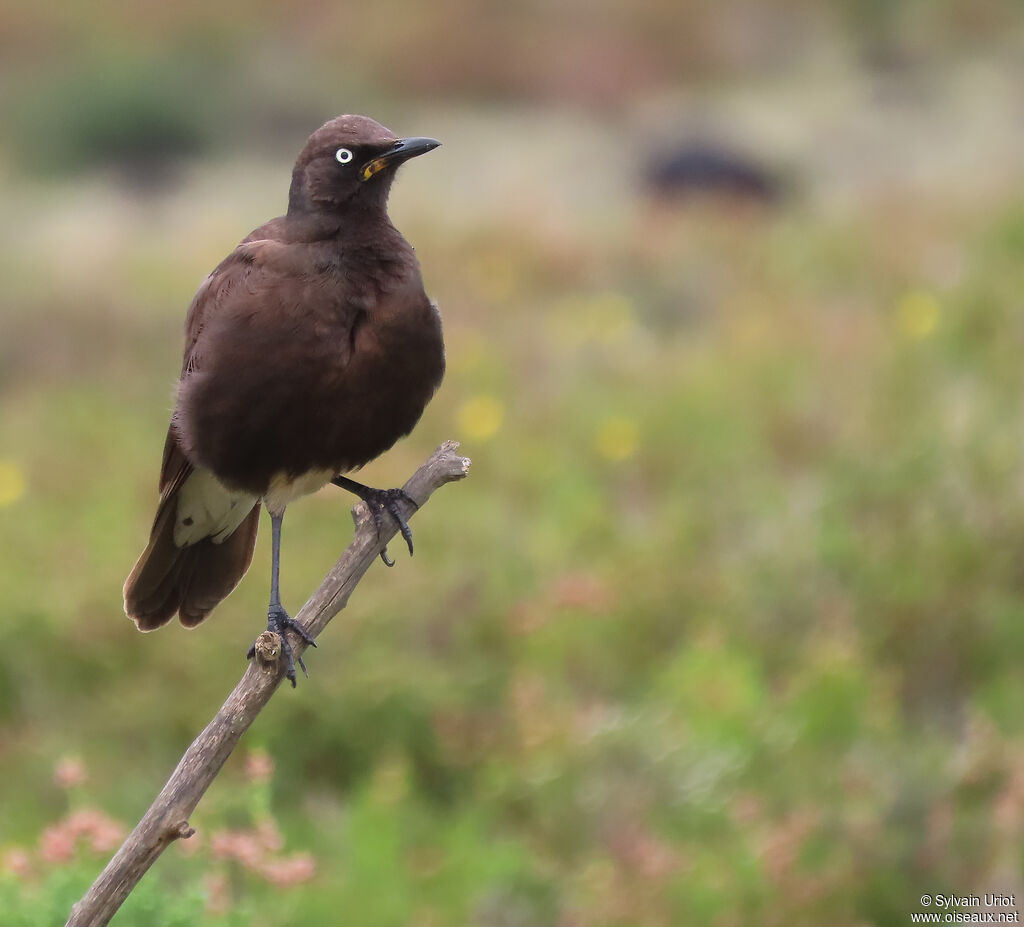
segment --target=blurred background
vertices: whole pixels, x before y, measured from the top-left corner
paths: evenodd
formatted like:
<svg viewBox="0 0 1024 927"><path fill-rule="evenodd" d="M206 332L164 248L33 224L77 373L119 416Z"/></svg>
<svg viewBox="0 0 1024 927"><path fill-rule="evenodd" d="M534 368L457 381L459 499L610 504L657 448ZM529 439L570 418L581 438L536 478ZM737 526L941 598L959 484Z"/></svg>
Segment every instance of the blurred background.
<svg viewBox="0 0 1024 927"><path fill-rule="evenodd" d="M415 245L446 325L450 372L415 433L362 473L371 485L399 485L442 439L457 437L474 463L470 480L441 491L415 520L416 558L373 567L308 659L311 675L266 708L191 820L200 833L163 856L113 923L127 925L294 925L560 927L907 924L922 892L1024 894L1024 439L1024 14L1016 0L764 0L561 0L552 3L408 2L10 3L0 11L0 583L5 643L0 652L0 922L14 927L59 924L243 671L245 650L264 625L270 544L264 529L249 576L201 630L139 634L121 612L121 584L147 538L187 306L201 279L251 229L284 210L291 166L308 133L337 113L366 112L402 135L435 135L445 146L404 169L392 196L392 218ZM328 489L288 510L282 594L294 613L351 538L351 496Z"/></svg>

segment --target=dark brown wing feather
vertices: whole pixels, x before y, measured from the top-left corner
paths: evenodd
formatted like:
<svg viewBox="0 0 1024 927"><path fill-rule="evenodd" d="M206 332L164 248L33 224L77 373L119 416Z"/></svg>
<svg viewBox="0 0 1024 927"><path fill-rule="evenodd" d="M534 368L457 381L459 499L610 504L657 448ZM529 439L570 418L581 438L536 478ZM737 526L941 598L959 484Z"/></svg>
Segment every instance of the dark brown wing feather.
<svg viewBox="0 0 1024 927"><path fill-rule="evenodd" d="M259 524L260 507L257 503L239 527L220 545L207 538L189 548L191 561L188 565L188 583L182 583L183 594L178 617L185 627L194 627L204 620L214 607L230 593L248 570L252 560Z"/></svg>
<svg viewBox="0 0 1024 927"><path fill-rule="evenodd" d="M237 585L251 563L258 529L259 505L254 506L239 528L219 545L207 538L188 547L177 547L173 538L177 494L194 469L181 448L173 422L165 440L159 487L161 494L148 545L133 568L124 586L124 609L142 631L152 630L165 624L177 613L184 627L195 627ZM186 380L198 365L197 343L210 310L215 309L218 277L230 258L204 281L190 308L186 325L186 341L181 380Z"/></svg>
<svg viewBox="0 0 1024 927"><path fill-rule="evenodd" d="M148 544L124 585L124 609L142 631L151 630L166 624L177 612L183 625L193 627L202 621L217 604L230 593L248 569L252 559L259 522L259 505L254 506L239 528L218 545L208 538L188 547L177 547L173 539L177 493L193 469L179 448L172 425L166 440L160 481L161 495Z"/></svg>
<svg viewBox="0 0 1024 927"><path fill-rule="evenodd" d="M254 506L239 528L219 545L208 538L188 547L176 547L173 538L173 506L162 504L153 527L149 543L126 582L124 589L125 611L144 632L164 625L177 613L183 625L193 627L201 622L218 603L230 593L247 570L251 562L259 523L259 505Z"/></svg>

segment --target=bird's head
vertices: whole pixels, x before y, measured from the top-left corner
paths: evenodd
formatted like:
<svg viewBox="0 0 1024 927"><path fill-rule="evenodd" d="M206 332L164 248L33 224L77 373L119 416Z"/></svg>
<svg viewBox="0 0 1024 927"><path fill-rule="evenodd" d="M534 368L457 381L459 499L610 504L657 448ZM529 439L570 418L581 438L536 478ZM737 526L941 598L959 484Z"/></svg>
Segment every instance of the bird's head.
<svg viewBox="0 0 1024 927"><path fill-rule="evenodd" d="M296 162L293 172L288 211L325 211L330 212L359 207L371 208L384 207L397 167L407 160L438 147L440 142L430 138L400 138L383 126L368 117L356 115L343 115L329 121L312 134Z"/></svg>

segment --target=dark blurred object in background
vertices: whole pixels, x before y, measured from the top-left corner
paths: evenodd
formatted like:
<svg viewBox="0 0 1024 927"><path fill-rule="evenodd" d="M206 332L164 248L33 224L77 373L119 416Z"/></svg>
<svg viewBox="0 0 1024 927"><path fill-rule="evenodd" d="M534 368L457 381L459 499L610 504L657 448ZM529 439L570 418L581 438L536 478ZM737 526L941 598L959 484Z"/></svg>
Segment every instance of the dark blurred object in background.
<svg viewBox="0 0 1024 927"><path fill-rule="evenodd" d="M784 193L784 185L776 173L754 157L721 143L705 142L684 142L671 147L666 147L649 159L642 178L645 192L654 198L680 201L698 196L711 196L754 201L770 205L775 205Z"/></svg>
<svg viewBox="0 0 1024 927"><path fill-rule="evenodd" d="M190 57L169 55L145 58L126 55L78 63L58 70L25 94L15 109L13 139L19 165L37 175L73 175L92 170L113 170L136 190L158 190L174 180L185 160L209 154L226 105L214 90L215 83Z"/></svg>

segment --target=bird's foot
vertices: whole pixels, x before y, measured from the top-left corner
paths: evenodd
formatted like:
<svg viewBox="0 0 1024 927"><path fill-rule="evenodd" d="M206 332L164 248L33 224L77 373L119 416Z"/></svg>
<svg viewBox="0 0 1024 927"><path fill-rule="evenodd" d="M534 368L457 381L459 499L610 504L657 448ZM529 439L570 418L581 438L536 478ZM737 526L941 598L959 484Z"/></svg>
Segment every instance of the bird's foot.
<svg viewBox="0 0 1024 927"><path fill-rule="evenodd" d="M419 508L418 504L402 489L395 488L382 490L368 487L343 477L339 477L334 480L335 484L347 489L354 493L367 504L379 535L384 529L383 517L385 512L391 516L398 525L401 534L407 544L410 555L413 556L413 547L412 532L398 504L400 502L406 502L413 506L414 510ZM385 546L380 555L384 563L389 567L394 566L394 560L389 557Z"/></svg>
<svg viewBox="0 0 1024 927"><path fill-rule="evenodd" d="M300 623L291 618L280 605L272 605L268 612L267 630L276 634L280 638L281 646L280 658L284 664L286 677L295 689L296 683L295 661L308 677L305 665L301 657L296 658L288 638L287 631L291 631L298 635L308 645L316 647L315 641ZM252 659L256 653L256 647L255 643L250 648L247 654L247 659Z"/></svg>

